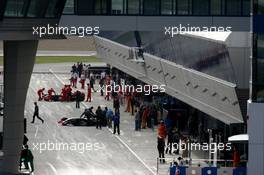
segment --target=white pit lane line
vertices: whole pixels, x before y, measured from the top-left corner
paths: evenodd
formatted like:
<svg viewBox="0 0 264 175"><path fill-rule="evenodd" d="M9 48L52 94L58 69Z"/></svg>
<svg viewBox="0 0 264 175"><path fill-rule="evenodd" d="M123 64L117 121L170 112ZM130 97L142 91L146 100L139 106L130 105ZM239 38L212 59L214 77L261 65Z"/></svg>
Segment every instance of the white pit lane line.
<svg viewBox="0 0 264 175"><path fill-rule="evenodd" d="M121 142L136 158L143 164L145 168L147 168L151 174L156 175L156 174L151 167L146 164L133 150L129 147L130 146L126 144L119 136L115 135L115 138ZM65 83L58 75L56 75L52 69L49 69L49 70L62 84L66 84ZM88 105L83 102L81 102L87 109L88 107ZM109 132L111 132L112 134L112 130L108 128Z"/></svg>

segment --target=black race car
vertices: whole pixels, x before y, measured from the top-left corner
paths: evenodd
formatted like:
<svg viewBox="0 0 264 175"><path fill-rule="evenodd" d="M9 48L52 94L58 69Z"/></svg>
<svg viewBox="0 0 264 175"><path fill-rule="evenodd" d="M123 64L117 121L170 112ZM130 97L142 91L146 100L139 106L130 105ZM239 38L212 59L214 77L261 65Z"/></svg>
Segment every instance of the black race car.
<svg viewBox="0 0 264 175"><path fill-rule="evenodd" d="M59 123L63 126L95 126L96 124L96 119L94 118L88 118L90 119L84 118L63 118L57 123Z"/></svg>
<svg viewBox="0 0 264 175"><path fill-rule="evenodd" d="M62 118L58 123L62 125L63 126L96 126L96 118L92 117L88 118ZM107 124L106 120L103 120L102 122L102 126L106 126Z"/></svg>

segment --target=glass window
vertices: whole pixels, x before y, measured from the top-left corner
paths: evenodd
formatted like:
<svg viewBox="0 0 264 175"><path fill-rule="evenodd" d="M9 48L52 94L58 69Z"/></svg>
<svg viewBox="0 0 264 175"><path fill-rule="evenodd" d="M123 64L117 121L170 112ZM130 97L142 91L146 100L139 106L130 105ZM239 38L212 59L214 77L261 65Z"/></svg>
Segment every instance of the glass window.
<svg viewBox="0 0 264 175"><path fill-rule="evenodd" d="M144 0L144 7L143 5L144 9L144 15L159 15L159 0Z"/></svg>
<svg viewBox="0 0 264 175"><path fill-rule="evenodd" d="M101 12L102 14L106 14L107 12L107 0L101 0L101 5L102 3L101 8L102 6Z"/></svg>
<svg viewBox="0 0 264 175"><path fill-rule="evenodd" d="M227 0L226 3L226 15L241 15L241 0Z"/></svg>
<svg viewBox="0 0 264 175"><path fill-rule="evenodd" d="M264 35L258 35L257 44L257 57L259 58L263 58L264 60Z"/></svg>
<svg viewBox="0 0 264 175"><path fill-rule="evenodd" d="M140 10L140 4L139 0L127 0L127 7L128 5L127 12L129 14L139 14Z"/></svg>
<svg viewBox="0 0 264 175"><path fill-rule="evenodd" d="M4 1L0 1L0 21L1 21L3 17L4 11L5 2Z"/></svg>
<svg viewBox="0 0 264 175"><path fill-rule="evenodd" d="M254 74L253 81L254 79L253 86L253 100L255 100L258 102L264 102L264 35L259 35L253 38L258 42L256 42L254 43L254 47L258 50L255 50L258 52L253 52L254 56L252 57L254 58L253 63L253 70Z"/></svg>
<svg viewBox="0 0 264 175"><path fill-rule="evenodd" d="M63 8L65 4L63 3L66 3L62 0L50 0L48 6L45 17L59 17L61 12L62 12Z"/></svg>
<svg viewBox="0 0 264 175"><path fill-rule="evenodd" d="M258 4L257 10L258 8L258 14L263 14L264 12L264 0L256 0Z"/></svg>
<svg viewBox="0 0 264 175"><path fill-rule="evenodd" d="M107 2L106 1L108 0L95 0L95 11L94 9L95 14L106 14L107 10Z"/></svg>
<svg viewBox="0 0 264 175"><path fill-rule="evenodd" d="M173 13L172 9L173 5L173 1L171 0L162 0L161 3L161 14L164 15L172 15Z"/></svg>
<svg viewBox="0 0 264 175"><path fill-rule="evenodd" d="M250 6L251 6L250 2L251 4L250 0L243 0L243 5L242 3L243 8L242 11L242 15L247 16L251 15L250 14L250 9L251 11Z"/></svg>
<svg viewBox="0 0 264 175"><path fill-rule="evenodd" d="M66 14L74 14L74 1L76 0L67 0L65 5L63 13Z"/></svg>
<svg viewBox="0 0 264 175"><path fill-rule="evenodd" d="M263 104L264 100L264 86L258 86L256 89L256 102L262 102Z"/></svg>
<svg viewBox="0 0 264 175"><path fill-rule="evenodd" d="M193 0L193 5L192 3L193 9L193 15L209 15L209 0Z"/></svg>
<svg viewBox="0 0 264 175"><path fill-rule="evenodd" d="M189 4L189 0L177 0L177 14L182 15L188 15L189 13L189 8L190 8Z"/></svg>
<svg viewBox="0 0 264 175"><path fill-rule="evenodd" d="M4 16L11 17L21 17L25 16L26 11L29 4L29 0L8 0L7 2L5 11Z"/></svg>
<svg viewBox="0 0 264 175"><path fill-rule="evenodd" d="M81 15L85 15L94 14L94 10L95 4L94 0L90 1L84 0L78 0L76 1L77 5L77 9L76 7L77 13L77 14Z"/></svg>
<svg viewBox="0 0 264 175"><path fill-rule="evenodd" d="M48 7L49 1L37 0L31 0L29 8L27 14L28 17L37 17L39 18L44 17L46 10Z"/></svg>
<svg viewBox="0 0 264 175"><path fill-rule="evenodd" d="M177 0L172 0L173 14L174 15L178 14L177 13Z"/></svg>
<svg viewBox="0 0 264 175"><path fill-rule="evenodd" d="M101 14L102 5L101 7L102 3L101 5L101 0L96 0L95 3L95 9L94 7L95 11L94 9L95 13L96 14Z"/></svg>
<svg viewBox="0 0 264 175"><path fill-rule="evenodd" d="M117 14L123 14L124 12L123 8L124 6L124 0L112 0L112 12L110 13L115 14L119 15Z"/></svg>
<svg viewBox="0 0 264 175"><path fill-rule="evenodd" d="M259 84L263 84L264 86L264 58L260 59L262 58L258 58L257 61L257 83Z"/></svg>
<svg viewBox="0 0 264 175"><path fill-rule="evenodd" d="M222 13L222 9L221 11L222 7L222 1L224 0L211 0L211 15L221 15Z"/></svg>

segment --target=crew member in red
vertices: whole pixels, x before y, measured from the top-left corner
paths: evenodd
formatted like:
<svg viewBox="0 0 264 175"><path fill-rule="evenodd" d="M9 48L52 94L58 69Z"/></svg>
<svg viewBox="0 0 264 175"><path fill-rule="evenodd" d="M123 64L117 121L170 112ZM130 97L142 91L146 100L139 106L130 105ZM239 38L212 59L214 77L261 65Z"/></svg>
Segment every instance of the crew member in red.
<svg viewBox="0 0 264 175"><path fill-rule="evenodd" d="M109 101L110 97L110 89L111 91L110 82L110 77L107 77L106 80L106 93L105 100Z"/></svg>
<svg viewBox="0 0 264 175"><path fill-rule="evenodd" d="M51 101L52 99L52 95L54 94L55 96L55 92L53 88L50 88L48 91L48 101Z"/></svg>
<svg viewBox="0 0 264 175"><path fill-rule="evenodd" d="M126 94L128 95L126 97L127 101L127 106L125 112L130 112L131 104L132 97L130 92Z"/></svg>
<svg viewBox="0 0 264 175"><path fill-rule="evenodd" d="M64 85L64 88L62 88L61 93L61 101L66 101L67 96L67 92L66 91L67 85Z"/></svg>
<svg viewBox="0 0 264 175"><path fill-rule="evenodd" d="M84 89L85 85L85 79L86 81L85 75L86 74L82 73L80 81L81 85L81 89Z"/></svg>
<svg viewBox="0 0 264 175"><path fill-rule="evenodd" d="M89 83L87 85L88 89L86 90L88 90L87 94L87 98L86 102L91 102L92 90L92 89Z"/></svg>
<svg viewBox="0 0 264 175"><path fill-rule="evenodd" d="M37 92L39 99L37 100L41 101L43 99L44 93L45 88L42 88L37 91Z"/></svg>
<svg viewBox="0 0 264 175"><path fill-rule="evenodd" d="M71 101L72 93L72 89L70 85L67 85L66 87L66 91L67 101Z"/></svg>
<svg viewBox="0 0 264 175"><path fill-rule="evenodd" d="M124 102L123 99L124 101L123 96L123 90L121 85L119 85L118 97L120 101L120 104L123 105L124 103Z"/></svg>

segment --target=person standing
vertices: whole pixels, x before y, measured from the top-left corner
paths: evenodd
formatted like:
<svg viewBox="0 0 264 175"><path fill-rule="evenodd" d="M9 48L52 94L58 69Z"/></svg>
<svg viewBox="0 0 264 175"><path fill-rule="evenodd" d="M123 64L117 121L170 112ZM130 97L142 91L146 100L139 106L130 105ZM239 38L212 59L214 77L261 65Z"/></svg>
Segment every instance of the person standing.
<svg viewBox="0 0 264 175"><path fill-rule="evenodd" d="M100 88L100 92L101 96L104 96L104 79L100 79L99 84Z"/></svg>
<svg viewBox="0 0 264 175"><path fill-rule="evenodd" d="M110 109L109 108L106 114L108 128L112 128L112 123L113 117L114 115L112 110Z"/></svg>
<svg viewBox="0 0 264 175"><path fill-rule="evenodd" d="M71 72L74 73L72 72L77 72L77 68L75 64L72 66L72 68Z"/></svg>
<svg viewBox="0 0 264 175"><path fill-rule="evenodd" d="M238 167L239 165L240 159L240 155L238 151L236 146L234 146L233 149L233 153L232 157L233 161L233 167Z"/></svg>
<svg viewBox="0 0 264 175"><path fill-rule="evenodd" d="M113 106L115 110L115 111L119 111L120 107L120 104L118 96L115 96L113 102Z"/></svg>
<svg viewBox="0 0 264 175"><path fill-rule="evenodd" d="M143 113L142 118L141 128L144 129L146 129L147 125L147 123L149 115L149 108L150 107L146 106Z"/></svg>
<svg viewBox="0 0 264 175"><path fill-rule="evenodd" d="M73 74L73 87L76 88L77 88L78 74L79 73L75 72Z"/></svg>
<svg viewBox="0 0 264 175"><path fill-rule="evenodd" d="M95 80L93 76L91 76L90 79L90 85L94 92L96 92L96 89L95 91L94 86Z"/></svg>
<svg viewBox="0 0 264 175"><path fill-rule="evenodd" d="M115 111L115 114L113 119L114 123L114 130L113 134L115 134L117 132L119 136L120 134L120 115L119 111Z"/></svg>
<svg viewBox="0 0 264 175"><path fill-rule="evenodd" d="M136 108L135 113L136 113L135 118L135 131L139 131L140 129L140 113L139 110L138 112Z"/></svg>
<svg viewBox="0 0 264 175"><path fill-rule="evenodd" d="M163 120L162 121L161 119L160 124L158 128L158 142L157 147L159 154L160 162L166 163L165 162L165 153L164 155L165 149L165 141L167 134L166 127Z"/></svg>
<svg viewBox="0 0 264 175"><path fill-rule="evenodd" d="M81 92L77 90L76 95L76 107L77 109L80 108L81 94Z"/></svg>
<svg viewBox="0 0 264 175"><path fill-rule="evenodd" d="M96 129L100 128L101 130L102 128L102 123L103 113L100 106L99 105L96 111Z"/></svg>
<svg viewBox="0 0 264 175"><path fill-rule="evenodd" d="M168 132L167 144L166 151L165 150L166 154L169 152L169 154L172 154L173 140L174 133L173 132L174 128L170 128Z"/></svg>
<svg viewBox="0 0 264 175"><path fill-rule="evenodd" d="M85 80L86 80L84 72L81 74L80 81L81 85L81 89L84 89L85 87Z"/></svg>
<svg viewBox="0 0 264 175"><path fill-rule="evenodd" d="M127 97L127 106L125 112L130 112L131 106L131 95L132 94L128 93L126 99Z"/></svg>
<svg viewBox="0 0 264 175"><path fill-rule="evenodd" d="M80 78L83 70L83 65L81 61L80 65L79 63L77 68L78 74L79 79Z"/></svg>
<svg viewBox="0 0 264 175"><path fill-rule="evenodd" d="M36 117L43 122L41 123L44 123L44 120L40 117L39 116L39 108L37 104L37 102L34 102L35 107L34 110L33 119L31 123L34 123L35 121L35 117Z"/></svg>
<svg viewBox="0 0 264 175"><path fill-rule="evenodd" d="M165 153L164 155L165 148L165 144L164 139L159 136L158 136L157 140L158 144L157 142L157 147L159 155L160 163L163 163L161 162L165 163Z"/></svg>
<svg viewBox="0 0 264 175"><path fill-rule="evenodd" d="M86 102L91 102L92 90L91 85L89 84L87 84L87 97Z"/></svg>
<svg viewBox="0 0 264 175"><path fill-rule="evenodd" d="M135 103L136 103L134 94L132 94L131 97L131 115L133 116L134 115L134 111Z"/></svg>

